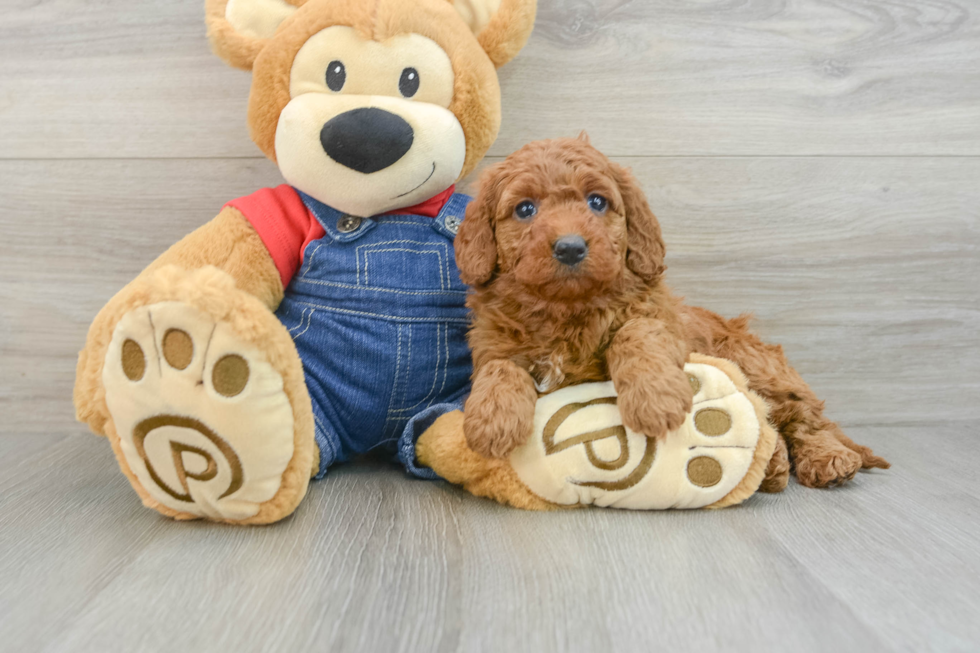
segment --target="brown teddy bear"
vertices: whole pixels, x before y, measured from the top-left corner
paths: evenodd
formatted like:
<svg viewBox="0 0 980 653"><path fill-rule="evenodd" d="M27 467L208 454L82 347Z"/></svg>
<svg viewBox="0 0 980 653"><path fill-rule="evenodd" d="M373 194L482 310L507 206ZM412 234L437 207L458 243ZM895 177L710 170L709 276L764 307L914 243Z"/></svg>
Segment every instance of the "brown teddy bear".
<svg viewBox="0 0 980 653"><path fill-rule="evenodd" d="M417 436L438 417L461 405L472 369L466 342L466 293L454 261L452 242L470 199L454 192L454 183L474 169L496 137L500 121L500 93L496 70L521 50L533 27L536 0L207 0L206 13L212 47L227 63L253 71L247 119L254 142L280 169L287 184L228 202L217 217L168 249L103 308L92 325L78 367L74 400L79 418L109 438L121 468L146 505L176 519L206 518L233 523L270 523L290 514L304 497L311 476L322 476L330 465L377 448L398 456L412 473L429 479L436 474L416 463Z"/></svg>

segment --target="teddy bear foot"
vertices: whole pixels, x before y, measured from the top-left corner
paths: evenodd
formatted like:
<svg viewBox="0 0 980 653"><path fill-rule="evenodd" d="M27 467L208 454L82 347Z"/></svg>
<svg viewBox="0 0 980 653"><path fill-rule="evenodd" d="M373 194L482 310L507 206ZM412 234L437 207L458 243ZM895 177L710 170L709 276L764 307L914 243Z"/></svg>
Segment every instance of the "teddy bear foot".
<svg viewBox="0 0 980 653"><path fill-rule="evenodd" d="M693 354L685 368L694 394L693 407L684 424L659 441L631 431L622 424L613 383L591 383L567 387L538 399L532 436L505 460L486 459L466 450L462 432L462 415L456 412L442 417L420 438L416 450L419 461L433 468L440 476L476 494L521 508L546 509L592 506L643 510L677 508L718 508L740 503L760 488L776 448L778 436L768 423L766 403L748 389L746 380L734 363ZM784 477L779 468L769 476ZM767 489L775 492L778 478Z"/></svg>
<svg viewBox="0 0 980 653"><path fill-rule="evenodd" d="M167 299L135 308L123 316L114 331L103 369L103 383L112 424L107 430L121 466L146 505L177 519L203 518L234 523L268 523L291 513L305 493L313 463L313 437L301 411L298 419L290 394L300 403L310 404L304 387L295 388L299 359L289 360L290 338L272 314L254 298L235 288L231 279L214 268L189 272L170 270L156 280ZM288 393L284 377L289 377L294 387ZM251 331L248 342L238 332Z"/></svg>
<svg viewBox="0 0 980 653"><path fill-rule="evenodd" d="M694 394L693 407L682 426L658 441L624 427L616 403L616 392L611 382L572 386L538 399L533 438L513 453L510 460L519 477L535 494L560 505L581 504L630 509L651 509L719 507L740 501L758 488L775 444L775 436L766 425L764 405L761 412L746 388L722 370L723 361L689 362L685 367ZM751 470L750 490L737 492ZM763 460L755 460L761 440L769 440L763 443Z"/></svg>

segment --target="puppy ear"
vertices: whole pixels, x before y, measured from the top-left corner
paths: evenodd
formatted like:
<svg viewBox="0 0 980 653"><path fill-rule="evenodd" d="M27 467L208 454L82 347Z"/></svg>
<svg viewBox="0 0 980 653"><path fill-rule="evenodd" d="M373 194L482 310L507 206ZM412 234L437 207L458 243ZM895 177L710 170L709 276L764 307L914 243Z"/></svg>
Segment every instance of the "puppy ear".
<svg viewBox="0 0 980 653"><path fill-rule="evenodd" d="M235 67L250 70L256 57L269 41L281 23L307 0L206 0L206 21L208 29L208 36L214 52L228 64Z"/></svg>
<svg viewBox="0 0 980 653"><path fill-rule="evenodd" d="M454 6L476 35L481 46L494 64L498 68L514 58L526 43L533 29L536 14L537 0L449 0Z"/></svg>
<svg viewBox="0 0 980 653"><path fill-rule="evenodd" d="M475 287L483 286L491 279L496 268L498 254L492 220L496 209L497 198L496 185L491 178L492 170L484 174L479 192L474 200L468 205L464 219L460 226L454 241L455 257L462 281L468 285Z"/></svg>
<svg viewBox="0 0 980 653"><path fill-rule="evenodd" d="M665 248L659 223L650 208L643 192L632 173L627 169L613 164L613 169L623 201L627 227L628 250L627 255L627 265L631 271L646 281L651 282L661 275L666 269L664 262Z"/></svg>
<svg viewBox="0 0 980 653"><path fill-rule="evenodd" d="M577 140L578 140L588 145L591 145L591 141L589 136L586 130L582 130L577 136Z"/></svg>

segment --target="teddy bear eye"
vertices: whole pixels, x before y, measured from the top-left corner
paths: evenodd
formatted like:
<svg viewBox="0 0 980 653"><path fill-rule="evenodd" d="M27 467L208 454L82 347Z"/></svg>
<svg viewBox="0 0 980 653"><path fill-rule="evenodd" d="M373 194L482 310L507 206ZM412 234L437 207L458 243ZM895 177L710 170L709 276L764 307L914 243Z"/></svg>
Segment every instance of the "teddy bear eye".
<svg viewBox="0 0 980 653"><path fill-rule="evenodd" d="M605 212L608 206L608 201L603 196L593 193L588 196L587 201L590 208L595 212L600 214Z"/></svg>
<svg viewBox="0 0 980 653"><path fill-rule="evenodd" d="M344 64L338 60L334 60L328 65L326 73L326 84L331 91L338 92L342 89L346 81L346 70Z"/></svg>
<svg viewBox="0 0 980 653"><path fill-rule="evenodd" d="M529 200L524 200L515 207L514 214L518 219L523 221L530 220L537 212L537 208L533 201Z"/></svg>
<svg viewBox="0 0 980 653"><path fill-rule="evenodd" d="M413 97L418 91L420 83L420 77L418 72L415 68L409 67L403 70L399 82L399 89L402 95L407 98Z"/></svg>

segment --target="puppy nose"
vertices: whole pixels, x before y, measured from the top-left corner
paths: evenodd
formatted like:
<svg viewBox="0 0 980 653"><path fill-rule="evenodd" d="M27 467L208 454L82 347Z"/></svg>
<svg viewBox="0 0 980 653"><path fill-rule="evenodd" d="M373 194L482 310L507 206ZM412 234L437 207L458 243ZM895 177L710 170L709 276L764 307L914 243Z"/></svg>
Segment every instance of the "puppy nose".
<svg viewBox="0 0 980 653"><path fill-rule="evenodd" d="M559 238L553 245L553 256L561 263L565 265L571 266L580 262L587 256L588 250L588 246L584 239L578 235L567 235Z"/></svg>
<svg viewBox="0 0 980 653"><path fill-rule="evenodd" d="M412 147L414 136L413 128L402 118L390 112L375 107L365 107L351 110L336 116L324 124L320 133L321 144L326 154L337 163L361 173L368 174L387 168L402 158Z"/></svg>

